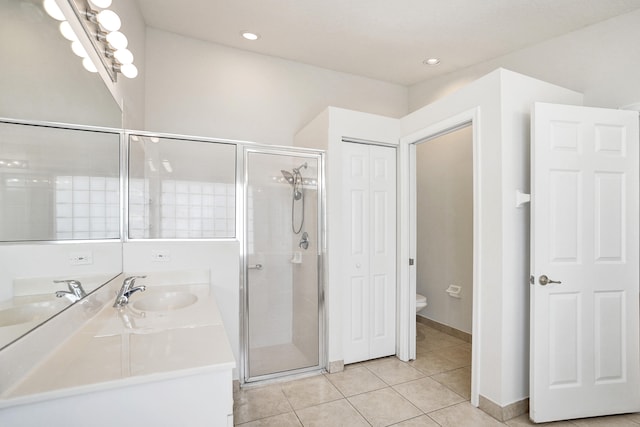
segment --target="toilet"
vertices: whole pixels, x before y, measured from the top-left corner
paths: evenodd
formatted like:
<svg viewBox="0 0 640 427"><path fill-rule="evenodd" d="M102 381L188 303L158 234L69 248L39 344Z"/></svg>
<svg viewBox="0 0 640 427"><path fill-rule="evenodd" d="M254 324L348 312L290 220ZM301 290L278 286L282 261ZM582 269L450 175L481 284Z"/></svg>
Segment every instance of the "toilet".
<svg viewBox="0 0 640 427"><path fill-rule="evenodd" d="M427 306L427 300L425 296L418 294L416 294L416 313L418 312Z"/></svg>

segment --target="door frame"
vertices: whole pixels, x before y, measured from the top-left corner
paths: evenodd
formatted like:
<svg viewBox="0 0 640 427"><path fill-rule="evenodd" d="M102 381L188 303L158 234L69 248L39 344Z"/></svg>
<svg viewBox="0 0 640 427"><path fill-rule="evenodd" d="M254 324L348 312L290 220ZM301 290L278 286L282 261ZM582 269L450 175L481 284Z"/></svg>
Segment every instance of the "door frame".
<svg viewBox="0 0 640 427"><path fill-rule="evenodd" d="M240 244L240 314L239 331L240 335L239 346L240 360L238 364L240 384L263 382L287 376L322 370L327 366L327 347L326 303L325 299L326 285L326 183L326 165L325 152L321 150L301 148L290 148L279 146L270 147L256 144L239 144L237 152L236 165L237 174L236 179L236 223L237 237ZM318 280L318 316L319 364L315 366L253 377L249 377L248 288L248 235L247 231L248 207L246 201L248 193L248 175L249 171L247 165L249 153L253 153L310 158L318 161L318 241L318 258L317 262Z"/></svg>
<svg viewBox="0 0 640 427"><path fill-rule="evenodd" d="M410 285L400 287L401 291L398 297L398 314L400 321L398 327L398 356L403 360L416 359L416 321L415 317L416 273L415 265L410 266L408 259L416 259L416 225L417 221L416 208L416 173L415 154L416 144L432 139L468 125L472 126L473 176L473 272L472 355L471 390L470 402L474 406L479 406L479 394L481 377L480 366L481 355L480 350L481 337L480 310L481 283L480 278L482 231L480 227L481 221L481 161L480 106L462 112L415 132L400 139L399 172L399 210L398 221L399 225L398 276L398 283L406 283Z"/></svg>

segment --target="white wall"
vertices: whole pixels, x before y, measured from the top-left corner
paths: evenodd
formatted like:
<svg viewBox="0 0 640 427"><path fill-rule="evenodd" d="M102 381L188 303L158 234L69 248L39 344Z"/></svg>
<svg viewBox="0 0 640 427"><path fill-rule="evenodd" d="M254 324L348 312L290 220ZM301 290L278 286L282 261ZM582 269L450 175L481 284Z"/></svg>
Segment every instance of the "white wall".
<svg viewBox="0 0 640 427"><path fill-rule="evenodd" d="M474 150L476 221L474 225L476 246L474 250L477 273L473 284L478 299L475 325L480 329L474 331L474 370L479 368L481 374L476 385L480 395L503 407L528 397L528 312L529 308L528 291L528 211L515 207L515 189L528 190L529 162L529 131L530 107L534 101L574 104L580 104L583 98L581 94L506 70L496 70L460 90L401 119L403 141L411 142L425 136L425 130L436 128L442 123L469 110L475 111ZM409 208L404 194L401 214ZM401 238L408 240L408 229L403 229ZM401 185L406 186L408 179L405 174ZM400 167L408 175L406 163Z"/></svg>
<svg viewBox="0 0 640 427"><path fill-rule="evenodd" d="M123 127L130 129L144 129L145 96L146 62L145 56L146 52L145 46L146 44L146 25L138 6L138 2L121 0L119 1L114 1L111 7L122 19L122 26L121 31L127 36L129 43L128 48L134 55L134 63L138 69L138 76L133 79L129 79L121 75L118 76L118 85L122 95L123 115L122 114Z"/></svg>
<svg viewBox="0 0 640 427"><path fill-rule="evenodd" d="M253 141L270 144L291 145L296 132L323 110L330 105L396 117L407 114L407 87L320 68L222 46L181 36L148 27L146 51L146 128L155 131Z"/></svg>
<svg viewBox="0 0 640 427"><path fill-rule="evenodd" d="M472 333L473 267L473 173L472 128L469 126L417 145L416 149L417 225L416 292L427 297L428 306L417 314L468 333ZM446 291L449 285L461 286L459 298L452 297Z"/></svg>
<svg viewBox="0 0 640 427"><path fill-rule="evenodd" d="M413 111L447 95L498 67L502 67L568 88L583 93L585 105L614 108L640 102L640 84L638 84L638 71L640 67L640 50L637 45L640 38L640 9L636 11L607 20L471 67L417 84L409 88L409 109Z"/></svg>

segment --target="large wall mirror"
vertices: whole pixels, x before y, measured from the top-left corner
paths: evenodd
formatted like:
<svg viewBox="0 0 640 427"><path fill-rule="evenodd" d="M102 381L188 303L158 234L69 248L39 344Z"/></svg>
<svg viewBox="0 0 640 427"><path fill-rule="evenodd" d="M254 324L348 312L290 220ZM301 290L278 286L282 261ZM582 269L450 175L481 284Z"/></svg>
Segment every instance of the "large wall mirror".
<svg viewBox="0 0 640 427"><path fill-rule="evenodd" d="M96 131L21 124L0 121L0 220L0 242L120 239L120 133L113 131Z"/></svg>
<svg viewBox="0 0 640 427"><path fill-rule="evenodd" d="M44 12L42 0L0 0L0 117L6 118L0 122L0 292L0 350L78 299L69 280L81 281L84 293L88 293L122 271L119 132L122 127L122 111L99 75L87 72L82 66L82 60L71 51L71 42L62 37L58 23ZM74 124L70 126L53 125L49 122Z"/></svg>

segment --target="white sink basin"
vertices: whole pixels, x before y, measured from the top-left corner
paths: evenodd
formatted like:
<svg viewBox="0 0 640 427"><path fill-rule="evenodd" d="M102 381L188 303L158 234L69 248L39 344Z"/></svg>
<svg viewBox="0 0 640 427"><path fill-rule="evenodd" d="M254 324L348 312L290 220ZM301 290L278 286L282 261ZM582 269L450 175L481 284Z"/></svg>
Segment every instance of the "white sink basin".
<svg viewBox="0 0 640 427"><path fill-rule="evenodd" d="M189 292L179 291L170 291L148 295L141 298L133 304L133 307L139 310L146 311L168 311L181 309L189 306L193 304L198 300L197 296Z"/></svg>
<svg viewBox="0 0 640 427"><path fill-rule="evenodd" d="M66 305L55 301L44 301L26 304L0 310L0 327L10 326L41 320L50 316L58 311Z"/></svg>

